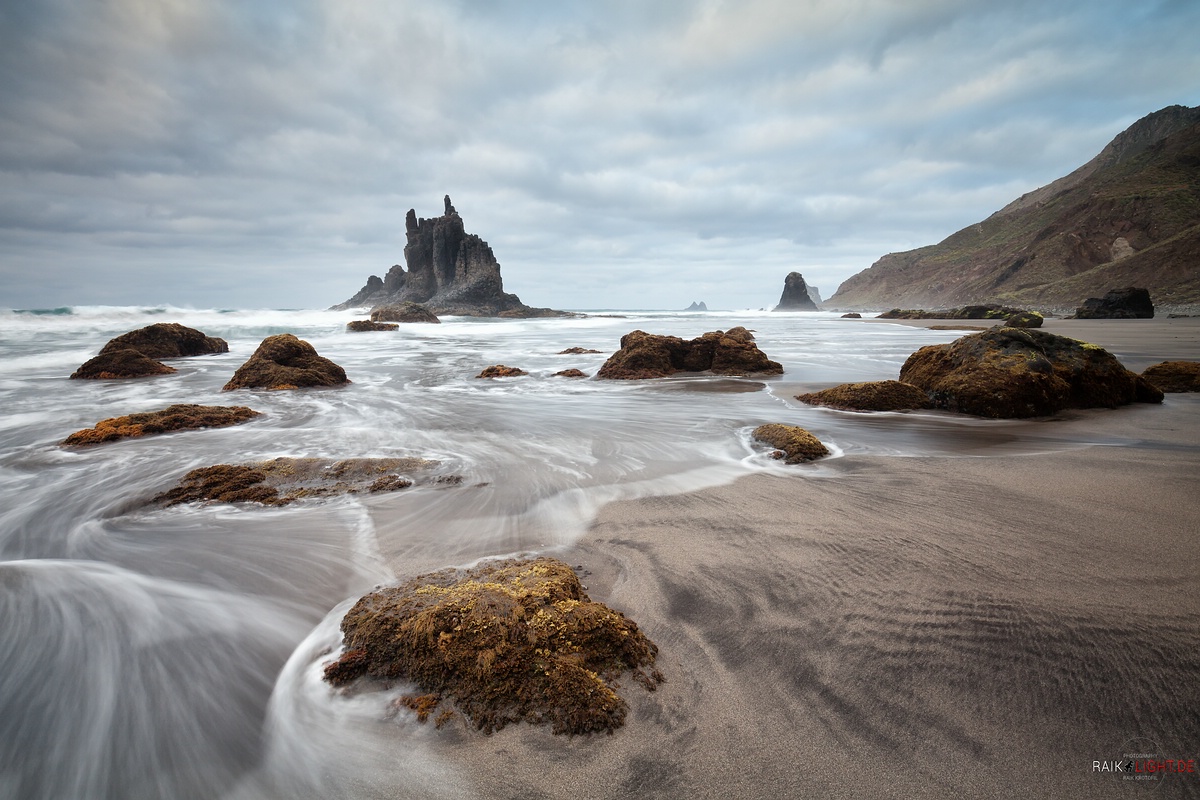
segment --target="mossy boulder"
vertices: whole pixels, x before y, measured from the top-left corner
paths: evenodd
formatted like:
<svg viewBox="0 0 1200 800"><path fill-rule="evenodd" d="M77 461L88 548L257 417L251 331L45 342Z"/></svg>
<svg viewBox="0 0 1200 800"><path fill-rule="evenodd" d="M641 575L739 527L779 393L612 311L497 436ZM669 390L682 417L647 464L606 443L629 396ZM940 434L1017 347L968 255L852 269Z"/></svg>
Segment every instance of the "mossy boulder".
<svg viewBox="0 0 1200 800"><path fill-rule="evenodd" d="M1200 392L1200 362L1188 361L1170 361L1154 365L1143 371L1142 377L1162 391L1170 393L1193 392Z"/></svg>
<svg viewBox="0 0 1200 800"><path fill-rule="evenodd" d="M69 379L95 379L99 380L146 377L176 373L177 370L130 348L106 350L83 364L71 375Z"/></svg>
<svg viewBox="0 0 1200 800"><path fill-rule="evenodd" d="M190 502L212 501L229 503L250 502L276 506L288 504L298 499L349 494L388 492L413 486L413 476L435 467L439 462L416 458L354 458L339 460L320 458L280 458L247 465L221 464L191 470L173 488L154 497L150 502L168 506ZM445 483L449 481L432 478L429 483Z"/></svg>
<svg viewBox="0 0 1200 800"><path fill-rule="evenodd" d="M1043 315L1034 311L1024 311L1011 315L1004 321L1005 326L1021 328L1039 328L1043 325L1044 319Z"/></svg>
<svg viewBox="0 0 1200 800"><path fill-rule="evenodd" d="M139 413L101 420L92 428L77 431L66 438L61 444L69 446L84 446L181 430L231 426L257 417L261 413L244 406L206 406L191 404L176 404L159 411Z"/></svg>
<svg viewBox="0 0 1200 800"><path fill-rule="evenodd" d="M1067 408L1115 407L1134 402L1161 402L1163 395L1145 379L1126 369L1115 357L1103 348L1043 331L1002 327L961 337L953 343L923 347L907 359L898 378L927 392L937 408L991 418L1022 418L1050 415Z"/></svg>
<svg viewBox="0 0 1200 800"><path fill-rule="evenodd" d="M805 429L797 426L773 423L759 426L752 433L753 438L776 449L774 457L783 460L789 464L801 463L818 459L830 454L829 450L820 440Z"/></svg>
<svg viewBox="0 0 1200 800"><path fill-rule="evenodd" d="M753 334L742 326L725 331L712 331L689 341L673 336L653 335L637 329L622 337L620 349L609 358L597 373L597 378L612 379L643 379L665 377L681 372L707 372L723 375L781 374L784 368L778 363L770 360L755 344Z"/></svg>
<svg viewBox="0 0 1200 800"><path fill-rule="evenodd" d="M400 326L396 323L389 323L377 322L370 320L353 320L347 324L347 330L351 332L397 331Z"/></svg>
<svg viewBox="0 0 1200 800"><path fill-rule="evenodd" d="M528 372L519 368L506 366L501 364L487 367L478 374L475 378L490 378L513 377L524 376L529 374Z"/></svg>
<svg viewBox="0 0 1200 800"><path fill-rule="evenodd" d="M406 301L401 303L378 306L372 310L370 320L376 322L417 323L425 323L440 324L440 320L430 309L416 302Z"/></svg>
<svg viewBox="0 0 1200 800"><path fill-rule="evenodd" d="M311 344L291 334L280 334L265 338L256 351L235 373L222 389L226 391L244 388L283 389L325 386L338 386L350 383L343 368L326 358L319 356Z"/></svg>
<svg viewBox="0 0 1200 800"><path fill-rule="evenodd" d="M573 570L560 560L545 557L492 562L466 570L447 570L417 577L399 586L377 589L359 600L340 623L344 637L343 654L325 668L325 679L339 686L361 677L414 682L424 694L414 706L427 716L439 702L451 702L479 729L490 733L516 721L551 725L554 734L610 733L624 723L628 706L616 691L614 680L627 671L645 688L652 691L664 678L654 666L658 648L623 614L589 599Z"/></svg>
<svg viewBox="0 0 1200 800"><path fill-rule="evenodd" d="M909 384L893 380L843 384L816 392L797 395L796 399L809 404L854 411L906 411L932 408L933 404L925 391Z"/></svg>

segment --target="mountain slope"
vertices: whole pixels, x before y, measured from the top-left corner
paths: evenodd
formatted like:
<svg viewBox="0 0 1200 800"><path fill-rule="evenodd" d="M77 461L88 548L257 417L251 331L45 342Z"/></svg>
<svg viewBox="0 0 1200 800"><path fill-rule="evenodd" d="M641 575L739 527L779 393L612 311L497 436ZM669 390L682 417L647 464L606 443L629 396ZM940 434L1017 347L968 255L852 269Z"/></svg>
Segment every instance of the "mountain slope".
<svg viewBox="0 0 1200 800"><path fill-rule="evenodd" d="M1089 296L1098 296L1112 288L1131 285L1148 287L1156 303L1171 305L1200 303L1200 108L1173 106L1144 117L1114 139L1099 155L1072 173L1013 202L981 222L958 231L939 244L883 256L874 265L844 282L826 304L838 308L944 307L991 302L1052 307L1073 307Z"/></svg>

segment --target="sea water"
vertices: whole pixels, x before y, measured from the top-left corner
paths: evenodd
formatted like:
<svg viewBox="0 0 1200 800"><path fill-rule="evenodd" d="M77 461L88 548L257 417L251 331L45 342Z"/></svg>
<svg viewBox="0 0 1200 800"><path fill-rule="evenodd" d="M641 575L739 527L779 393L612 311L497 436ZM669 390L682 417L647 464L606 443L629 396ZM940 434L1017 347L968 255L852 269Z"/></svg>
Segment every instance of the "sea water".
<svg viewBox="0 0 1200 800"><path fill-rule="evenodd" d="M321 681L321 668L339 645L338 621L355 599L376 585L493 556L557 551L583 535L596 511L609 500L702 489L762 470L817 481L837 474L827 465L785 467L751 439L750 430L766 421L803 425L835 454L981 456L1075 446L1032 428L936 413L858 415L798 404L794 393L845 382L895 378L907 355L924 345L950 341L961 333L843 319L836 314L599 312L568 319L515 320L448 318L441 325L403 324L397 332L351 333L344 326L360 312L80 307L37 312L0 312L0 798L467 796L473 787L431 751L430 731L390 705L401 692L345 697ZM157 508L145 502L197 466L260 461L280 456L355 457L417 456L438 461L435 472L457 480L388 494L304 501L281 509L213 504ZM677 377L649 382L556 378L567 367L593 375L624 334L635 329L687 338L737 325L754 329L759 346L786 371L775 378ZM156 322L178 322L229 341L229 353L173 360L174 375L135 380L73 381L67 377L113 336ZM352 384L338 389L222 392L224 383L267 335L293 333L345 368ZM163 408L174 403L250 406L263 414L247 424L69 449L58 446L68 434L108 417ZM481 368L500 363L527 370L526 378L477 379ZM559 355L568 347L595 349L597 354Z"/></svg>

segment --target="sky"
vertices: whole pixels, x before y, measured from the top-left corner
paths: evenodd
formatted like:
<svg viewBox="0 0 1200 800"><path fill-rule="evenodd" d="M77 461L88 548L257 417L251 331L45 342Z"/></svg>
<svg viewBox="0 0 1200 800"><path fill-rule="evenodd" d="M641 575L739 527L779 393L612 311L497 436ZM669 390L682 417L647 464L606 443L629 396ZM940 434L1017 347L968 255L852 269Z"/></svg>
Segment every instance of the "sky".
<svg viewBox="0 0 1200 800"><path fill-rule="evenodd" d="M467 228L493 246L507 289L529 305L559 308L682 308L697 300L715 309L768 308L778 301L787 272L799 271L828 298L840 283L887 253L932 244L1088 161L1133 121L1168 105L1200 106L1200 3L1193 0L736 0L551 0L293 0L0 0L0 308L44 308L71 305L322 308L344 300L403 258L406 211L438 217L448 193Z"/></svg>

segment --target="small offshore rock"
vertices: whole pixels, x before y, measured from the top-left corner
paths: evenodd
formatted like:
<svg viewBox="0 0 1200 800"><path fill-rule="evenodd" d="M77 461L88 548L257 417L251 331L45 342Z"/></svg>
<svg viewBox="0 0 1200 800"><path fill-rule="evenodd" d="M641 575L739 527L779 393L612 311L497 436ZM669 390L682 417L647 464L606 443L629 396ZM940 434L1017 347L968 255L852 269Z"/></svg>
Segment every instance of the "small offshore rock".
<svg viewBox="0 0 1200 800"><path fill-rule="evenodd" d="M106 350L83 364L71 375L69 379L113 379L146 377L176 373L177 370L130 348Z"/></svg>
<svg viewBox="0 0 1200 800"><path fill-rule="evenodd" d="M1087 298L1077 309L1074 315L1074 319L1109 319L1154 318L1154 307L1148 289L1135 287L1110 290L1101 298Z"/></svg>
<svg viewBox="0 0 1200 800"><path fill-rule="evenodd" d="M743 376L757 374L782 374L782 365L769 359L755 344L753 333L741 326L725 331L711 331L687 342L678 337L654 335L637 329L622 337L620 349L608 358L597 374L596 378L629 380L666 377L681 372L697 372L708 371L713 374Z"/></svg>
<svg viewBox="0 0 1200 800"><path fill-rule="evenodd" d="M440 319L428 308L418 303L410 301L377 306L371 313L371 322L421 323L440 324Z"/></svg>
<svg viewBox="0 0 1200 800"><path fill-rule="evenodd" d="M809 404L854 411L903 411L933 408L933 404L925 391L909 384L893 380L844 384L815 392L797 395L796 399Z"/></svg>
<svg viewBox="0 0 1200 800"><path fill-rule="evenodd" d="M158 359L173 358L229 352L226 340L207 336L201 331L176 323L156 323L113 338L102 347L98 355L83 364L71 375L70 379L105 379L143 377L175 373L176 369L159 363Z"/></svg>
<svg viewBox="0 0 1200 800"><path fill-rule="evenodd" d="M181 430L232 426L260 416L259 412L243 406L206 406L191 404L176 404L159 411L139 413L101 420L93 428L77 431L66 438L61 444L67 446L84 446Z"/></svg>
<svg viewBox="0 0 1200 800"><path fill-rule="evenodd" d="M578 347L571 347L559 352L558 355L568 355L591 354L599 354L603 351Z"/></svg>
<svg viewBox="0 0 1200 800"><path fill-rule="evenodd" d="M842 315L841 314L841 318L856 319L861 319L862 315L858 312L849 312Z"/></svg>
<svg viewBox="0 0 1200 800"><path fill-rule="evenodd" d="M587 374L578 369L573 368L564 370L554 373L554 376L558 377L577 378L585 378L589 376Z"/></svg>
<svg viewBox="0 0 1200 800"><path fill-rule="evenodd" d="M529 373L519 368L506 366L501 364L487 367L478 374L475 378L490 378L515 377L528 375Z"/></svg>
<svg viewBox="0 0 1200 800"><path fill-rule="evenodd" d="M319 356L311 344L291 334L280 334L265 338L253 355L241 366L224 386L223 391L245 388L255 388L281 390L308 387L345 385L350 383L343 368L328 359Z"/></svg>
<svg viewBox="0 0 1200 800"><path fill-rule="evenodd" d="M1143 371L1142 377L1162 391L1169 393L1200 392L1200 362L1188 361L1168 361L1154 365Z"/></svg>
<svg viewBox="0 0 1200 800"><path fill-rule="evenodd" d="M1039 328L1043 326L1044 319L1043 315L1034 311L1023 311L1010 316L1005 320L1004 324L1010 327L1025 328Z"/></svg>
<svg viewBox="0 0 1200 800"><path fill-rule="evenodd" d="M400 325L396 323L387 323L377 322L370 320L353 320L347 324L347 330L353 332L397 331Z"/></svg>
<svg viewBox="0 0 1200 800"><path fill-rule="evenodd" d="M778 456L790 464L807 462L829 455L829 451L823 443L803 427L773 423L759 426L752 433L753 438L778 449L783 455Z"/></svg>

